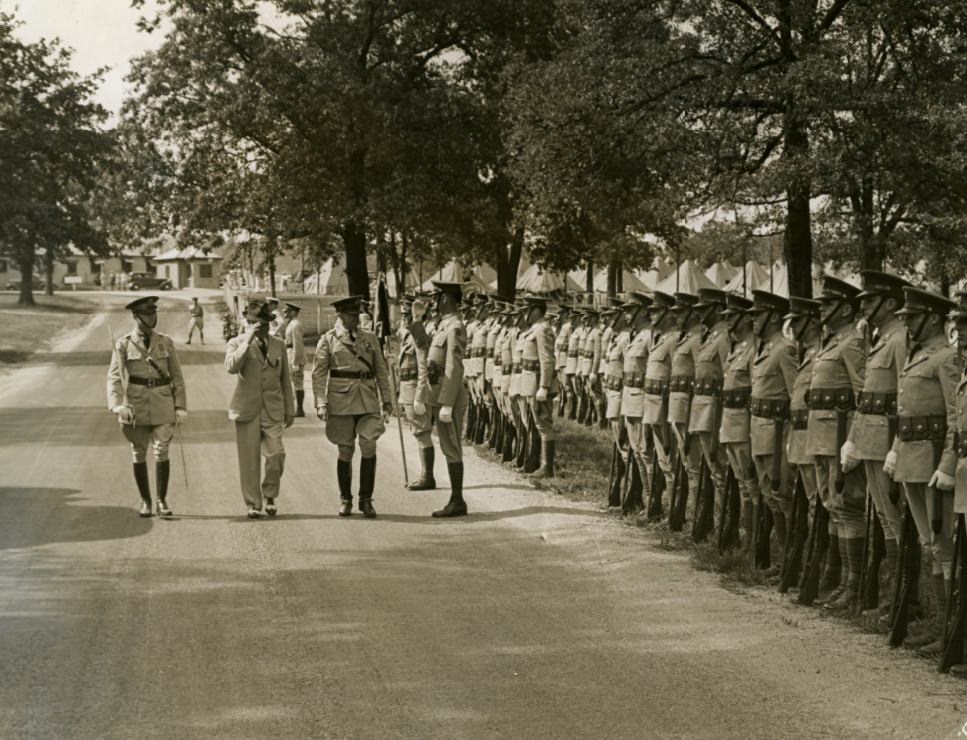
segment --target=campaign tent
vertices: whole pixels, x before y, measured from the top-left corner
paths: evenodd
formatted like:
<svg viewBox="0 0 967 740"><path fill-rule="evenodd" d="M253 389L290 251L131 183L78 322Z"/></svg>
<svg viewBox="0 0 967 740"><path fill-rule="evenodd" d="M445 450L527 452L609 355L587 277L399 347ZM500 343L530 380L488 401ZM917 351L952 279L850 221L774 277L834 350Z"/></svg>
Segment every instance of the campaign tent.
<svg viewBox="0 0 967 740"><path fill-rule="evenodd" d="M749 260L743 269L738 270L737 274L725 285L724 290L741 294L746 290L750 293L753 290L758 289L769 290L770 278L769 270L753 260ZM774 282L775 276L772 277Z"/></svg>
<svg viewBox="0 0 967 740"><path fill-rule="evenodd" d="M517 279L516 290L521 291L544 294L564 290L579 292L583 289L580 285L564 274L543 270L536 264L531 266Z"/></svg>
<svg viewBox="0 0 967 740"><path fill-rule="evenodd" d="M303 292L307 294L328 295L348 295L348 281L343 266L333 257L329 257L316 272L307 276L303 283Z"/></svg>
<svg viewBox="0 0 967 740"><path fill-rule="evenodd" d="M772 292L785 297L789 297L789 291L788 268L785 262L780 260L773 265L773 288ZM812 287L813 297L818 296L822 291L822 279L823 269L817 264L813 264L812 269ZM830 271L830 273L837 277L843 277ZM767 282L763 289L768 289L768 282ZM860 284L852 280L847 280L858 285Z"/></svg>
<svg viewBox="0 0 967 740"><path fill-rule="evenodd" d="M654 290L658 284L674 271L674 265L664 258L658 257L655 260L651 269L645 270L639 270L635 272L636 277L645 285L647 290Z"/></svg>
<svg viewBox="0 0 967 740"><path fill-rule="evenodd" d="M703 288L714 288L718 287L699 269L692 260L684 260L677 270L658 283L655 290L670 294L677 292L696 294Z"/></svg>
<svg viewBox="0 0 967 740"><path fill-rule="evenodd" d="M623 270L621 274L621 290L618 292L637 291L646 291L648 288L642 281L638 279L632 271L628 270ZM608 283L608 268L603 268L594 275L593 286L594 292L601 293L607 293Z"/></svg>
<svg viewBox="0 0 967 740"><path fill-rule="evenodd" d="M712 265L705 271L705 275L718 287L723 287L731 281L739 271L726 260L721 262L717 262Z"/></svg>

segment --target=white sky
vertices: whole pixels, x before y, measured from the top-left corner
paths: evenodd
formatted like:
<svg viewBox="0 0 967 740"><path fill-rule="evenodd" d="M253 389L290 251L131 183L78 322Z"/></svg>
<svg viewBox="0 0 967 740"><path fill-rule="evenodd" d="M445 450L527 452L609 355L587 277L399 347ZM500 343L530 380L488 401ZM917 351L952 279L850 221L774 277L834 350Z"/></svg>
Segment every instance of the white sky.
<svg viewBox="0 0 967 740"><path fill-rule="evenodd" d="M95 98L112 113L117 113L125 95L124 76L128 73L130 59L161 44L160 34L147 35L138 31L135 24L141 12L131 8L129 0L0 0L0 11L11 13L23 23L20 29L20 37L29 42L44 38L59 37L65 45L74 49L73 66L80 74L87 75L102 67L112 68L104 75L103 85Z"/></svg>

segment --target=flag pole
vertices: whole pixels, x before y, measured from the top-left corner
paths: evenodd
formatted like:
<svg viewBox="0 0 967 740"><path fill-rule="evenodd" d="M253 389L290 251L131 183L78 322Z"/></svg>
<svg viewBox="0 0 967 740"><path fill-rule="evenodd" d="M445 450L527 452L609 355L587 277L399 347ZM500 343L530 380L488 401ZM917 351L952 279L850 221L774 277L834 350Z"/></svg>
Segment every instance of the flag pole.
<svg viewBox="0 0 967 740"><path fill-rule="evenodd" d="M387 291L384 274L380 273L377 283L376 307L376 315L373 322L380 321L380 340L385 361L388 368L391 392L391 398L394 414L396 416L405 484L408 489L409 483L408 469L402 425L402 419L399 408L395 365L389 355L390 319Z"/></svg>

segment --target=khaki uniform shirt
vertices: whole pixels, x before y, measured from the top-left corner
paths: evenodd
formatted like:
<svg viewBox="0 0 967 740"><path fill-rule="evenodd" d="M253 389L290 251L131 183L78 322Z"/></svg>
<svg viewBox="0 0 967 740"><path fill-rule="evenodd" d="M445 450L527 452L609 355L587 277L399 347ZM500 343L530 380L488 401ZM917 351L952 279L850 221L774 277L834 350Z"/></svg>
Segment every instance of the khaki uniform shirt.
<svg viewBox="0 0 967 740"><path fill-rule="evenodd" d="M644 383L648 366L649 352L652 342L652 331L646 328L636 332L629 332L628 345L623 354L622 391L620 412L623 416L634 419L642 417L644 405Z"/></svg>
<svg viewBox="0 0 967 740"><path fill-rule="evenodd" d="M298 318L293 318L286 326L284 332L284 339L290 367L304 366L306 363L306 357L304 343L304 333L302 325Z"/></svg>
<svg viewBox="0 0 967 740"><path fill-rule="evenodd" d="M777 333L767 341L761 342L753 362L752 379L752 398L784 402L788 403L793 391L798 361L796 345L792 341ZM753 455L772 455L775 450L775 419L753 415L750 419L750 436Z"/></svg>
<svg viewBox="0 0 967 740"><path fill-rule="evenodd" d="M107 390L108 410L120 405L128 405L133 409L135 426L156 426L175 423L176 419L175 409L186 409L186 388L180 364L172 338L153 331L146 347L143 335L137 330L133 330L117 339L107 374ZM151 386L130 383L130 377L159 380L163 377L148 361L148 357L165 374L171 378L171 384Z"/></svg>
<svg viewBox="0 0 967 740"><path fill-rule="evenodd" d="M957 441L962 449L967 443L967 372L960 379L956 391L957 435ZM967 513L967 457L961 458L959 454L956 466L954 510L955 513Z"/></svg>
<svg viewBox="0 0 967 740"><path fill-rule="evenodd" d="M673 348L678 344L678 332L673 329L658 336L649 350L646 368L646 384L657 381L665 384L665 389L663 393L650 393L646 390L643 401L642 422L646 424L662 424L668 421L667 409L668 399L667 385L671 372L671 357Z"/></svg>
<svg viewBox="0 0 967 740"><path fill-rule="evenodd" d="M752 369L755 352L755 343L753 338L749 336L733 345L723 365L723 392L743 390L750 394ZM719 433L721 443L737 443L750 442L750 412L747 404L745 408L723 408Z"/></svg>
<svg viewBox="0 0 967 740"><path fill-rule="evenodd" d="M421 367L417 390L417 398L427 405L446 407L455 407L463 391L463 361L467 347L467 337L465 327L457 314L451 314L441 318L429 344L425 369Z"/></svg>
<svg viewBox="0 0 967 740"><path fill-rule="evenodd" d="M824 390L850 392L855 396L863 389L866 365L866 345L863 336L854 325L848 325L826 340L813 361L809 392L811 396ZM840 453L838 445L846 440L837 440L837 411L833 409L810 409L806 445L806 454L812 456L827 456L838 457Z"/></svg>
<svg viewBox="0 0 967 740"><path fill-rule="evenodd" d="M905 327L899 319L894 319L885 327L868 353L863 390L864 394L888 395L895 396L898 388L898 377L907 357L907 335ZM861 407L854 413L850 427L848 438L855 446L854 456L861 460L884 460L892 442L889 436L888 409L884 406L878 409L879 413L864 413Z"/></svg>
<svg viewBox="0 0 967 740"><path fill-rule="evenodd" d="M583 347L584 339L587 333L587 328L580 325L571 329L568 340L568 354L565 369L566 374L577 374L579 368Z"/></svg>
<svg viewBox="0 0 967 740"><path fill-rule="evenodd" d="M671 379L686 378L692 383L695 378L695 367L698 356L699 349L702 343L703 326L699 325L693 327L678 339L671 357ZM669 392L668 415L668 422L688 425L692 392L688 391L673 391Z"/></svg>
<svg viewBox="0 0 967 740"><path fill-rule="evenodd" d="M695 363L695 384L690 413L688 432L718 432L718 414L721 401L720 391L723 387L724 367L730 353L731 340L726 322L719 322L708 331L699 349Z"/></svg>
<svg viewBox="0 0 967 740"><path fill-rule="evenodd" d="M808 408L806 399L812 376L812 368L815 357L819 351L819 344L807 347L797 368L797 372L790 403L790 409L793 414L797 412L804 413L808 416ZM801 465L814 464L814 458L806 453L806 444L808 429L799 429L791 428L787 451L787 459L789 463Z"/></svg>
<svg viewBox="0 0 967 740"><path fill-rule="evenodd" d="M391 400L387 366L376 336L359 327L354 339L338 319L336 326L321 337L316 348L312 373L313 390L316 406L328 405L330 416L373 414L380 414L380 399L387 403ZM372 374L370 378L343 378L330 376L333 370Z"/></svg>
<svg viewBox="0 0 967 740"><path fill-rule="evenodd" d="M563 323L558 329L556 336L554 345L556 360L555 365L557 370L563 370L566 368L568 359L568 349L572 325L570 320Z"/></svg>

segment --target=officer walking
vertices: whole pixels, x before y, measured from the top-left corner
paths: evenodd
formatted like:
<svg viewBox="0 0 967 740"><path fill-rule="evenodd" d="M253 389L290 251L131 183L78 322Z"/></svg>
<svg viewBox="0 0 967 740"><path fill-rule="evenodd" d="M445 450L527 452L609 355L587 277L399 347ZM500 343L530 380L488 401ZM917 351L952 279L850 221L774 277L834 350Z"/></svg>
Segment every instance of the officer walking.
<svg viewBox="0 0 967 740"><path fill-rule="evenodd" d="M393 412L388 370L376 335L360 327L362 296L351 296L332 303L338 317L335 327L320 337L315 353L312 373L313 391L318 418L325 423L326 437L338 447L337 478L341 502L338 514L345 517L352 515L352 464L357 437L361 455L359 475L359 510L367 519L377 516L372 500L375 485L377 440L385 431L384 418Z"/></svg>
<svg viewBox="0 0 967 740"><path fill-rule="evenodd" d="M147 296L128 303L125 307L134 316L135 328L116 341L107 375L107 407L117 416L123 434L130 444L133 458L133 473L141 500L139 516L152 517L152 501L147 464L147 449L150 444L155 461L157 496L157 513L166 518L173 514L166 501L170 467L168 452L177 425L187 416L185 383L173 342L170 337L155 331L157 323L157 296Z"/></svg>
<svg viewBox="0 0 967 740"><path fill-rule="evenodd" d="M187 344L191 344L193 335L197 328L201 344L204 344L204 311L199 302L199 297L193 297L191 305L189 309L189 334Z"/></svg>
<svg viewBox="0 0 967 740"><path fill-rule="evenodd" d="M229 419L235 422L241 488L249 518L256 519L262 515L263 499L266 513L272 517L277 513L276 500L279 494L285 459L283 429L292 426L295 412L291 378L284 343L270 334L270 323L275 316L266 302L255 299L246 304L245 317L249 325L245 332L229 340L225 357L225 370L237 377L236 388L230 404ZM260 484L261 457L265 457L265 474Z"/></svg>
<svg viewBox="0 0 967 740"><path fill-rule="evenodd" d="M409 484L409 490L419 491L436 489L434 472L435 460L435 450L432 439L432 421L428 410L424 408L422 413L418 415L414 410L419 372L419 368L426 365L426 354L429 344L429 340L422 323L426 313L426 304L422 300L409 296L403 298L401 309L405 326L403 332L398 362L400 373L399 401L418 446L421 463L421 476Z"/></svg>
<svg viewBox="0 0 967 740"><path fill-rule="evenodd" d="M432 512L434 517L454 517L467 515L467 506L463 497L463 463L461 437L463 420L467 402L467 396L463 381L463 362L467 346L466 331L458 312L463 284L434 281L436 304L440 320L428 348L426 368L421 368L413 410L420 415L429 411L433 422L436 426L442 453L446 459L451 487L450 499L442 509Z"/></svg>
<svg viewBox="0 0 967 740"><path fill-rule="evenodd" d="M302 307L292 303L286 303L285 314L286 322L284 330L284 338L296 402L296 417L305 417L305 412L303 407L305 394L304 389L304 371L306 363L303 328L299 316Z"/></svg>
<svg viewBox="0 0 967 740"><path fill-rule="evenodd" d="M946 315L957 306L945 297L912 287L904 287L905 307L898 312L906 326L910 344L908 357L900 374L898 393L898 434L884 462L884 471L903 486L908 507L914 519L921 543L929 546L936 611L934 622L920 635L908 637L903 644L932 655L940 649L946 608L947 582L951 576L953 548L953 496L957 458L953 437L958 426L956 398L962 370L956 350L948 344L944 326Z"/></svg>

